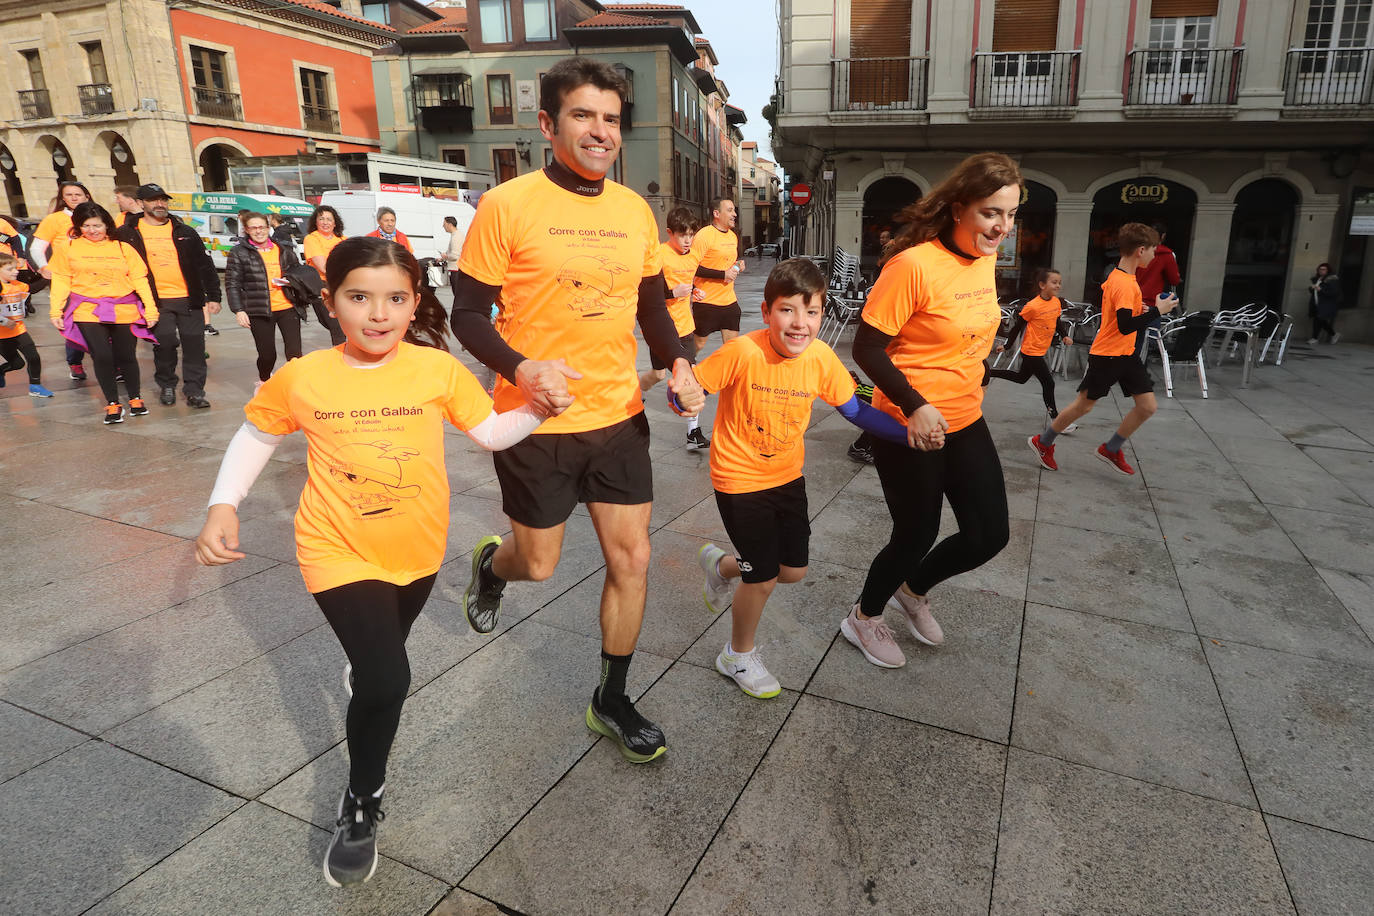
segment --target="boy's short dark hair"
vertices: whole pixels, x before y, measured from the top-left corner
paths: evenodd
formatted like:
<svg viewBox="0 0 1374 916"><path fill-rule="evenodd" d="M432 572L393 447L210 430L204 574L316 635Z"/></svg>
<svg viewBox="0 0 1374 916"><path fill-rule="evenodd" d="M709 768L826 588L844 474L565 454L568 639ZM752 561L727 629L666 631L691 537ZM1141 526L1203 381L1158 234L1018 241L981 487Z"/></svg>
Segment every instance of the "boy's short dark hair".
<svg viewBox="0 0 1374 916"><path fill-rule="evenodd" d="M804 258L790 258L779 263L773 268L766 280L764 294L765 306L769 308L779 299L801 294L808 302L817 294L823 294L827 284L825 276L812 260Z"/></svg>
<svg viewBox="0 0 1374 916"><path fill-rule="evenodd" d="M671 233L681 234L689 232L695 232L699 227L697 218L688 207L677 207L670 211L666 218L666 226Z"/></svg>
<svg viewBox="0 0 1374 916"><path fill-rule="evenodd" d="M135 185L120 184L122 185L116 185L113 189L115 193L131 198L136 198L138 187Z"/></svg>
<svg viewBox="0 0 1374 916"><path fill-rule="evenodd" d="M17 265L20 260L10 253L0 252L0 268L3 268L13 264Z"/></svg>
<svg viewBox="0 0 1374 916"><path fill-rule="evenodd" d="M628 91L628 84L612 66L581 55L562 59L553 65L542 77L540 88L540 107L556 124L563 100L566 94L585 85L591 85L598 89L616 92L623 104Z"/></svg>
<svg viewBox="0 0 1374 916"><path fill-rule="evenodd" d="M1123 224L1119 229L1117 235L1118 249L1122 256L1128 256L1143 247L1155 248L1159 243L1160 237L1158 232L1149 226L1136 222Z"/></svg>

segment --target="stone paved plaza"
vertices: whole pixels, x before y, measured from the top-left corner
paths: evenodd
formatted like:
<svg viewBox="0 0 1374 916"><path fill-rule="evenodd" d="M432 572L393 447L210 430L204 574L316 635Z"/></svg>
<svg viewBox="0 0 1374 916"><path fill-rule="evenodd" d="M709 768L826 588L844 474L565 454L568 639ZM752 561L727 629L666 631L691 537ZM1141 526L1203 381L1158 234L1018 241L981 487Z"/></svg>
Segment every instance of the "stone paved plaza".
<svg viewBox="0 0 1374 916"><path fill-rule="evenodd" d="M0 643L0 911L18 914L604 914L1089 913L1368 914L1374 894L1374 499L1374 348L1294 346L1284 367L1263 366L1243 391L1235 362L1214 372L1208 401L1188 373L1129 449L1140 474L1126 480L1092 455L1119 418L1122 404L1105 399L1076 436L1059 440L1060 473L1040 472L1024 440L1042 421L1037 387L994 382L985 407L1005 465L1012 517L1010 546L985 567L942 586L933 597L948 643L936 651L898 635L910 661L903 670L874 669L836 631L889 527L876 473L845 458L855 431L822 403L807 438L813 562L806 582L778 588L761 624L760 643L785 692L770 702L747 698L712 668L729 626L704 609L694 552L704 540L724 541L703 454L682 449L683 422L649 396L657 480L648 611L630 679L642 709L665 727L670 753L652 765L633 767L582 723L598 664L599 548L584 510L571 518L558 572L546 583L511 585L497 633L472 634L458 605L477 537L507 530L490 459L451 430L452 529L439 587L410 639L413 684L391 761L379 870L365 887L331 890L319 872L345 770L343 654L295 568L291 518L305 475L303 437L287 440L242 507L245 560L216 571L195 566L191 547L218 464L252 387L251 337L222 315L210 347L209 411L159 407L143 348L149 416L103 428L98 387L69 382L43 301L33 323L55 399L32 401L16 372L0 395L0 473L8 586L0 592L6 635ZM758 301L764 273L756 267L741 280L746 303ZM307 344L328 340L312 323Z"/></svg>

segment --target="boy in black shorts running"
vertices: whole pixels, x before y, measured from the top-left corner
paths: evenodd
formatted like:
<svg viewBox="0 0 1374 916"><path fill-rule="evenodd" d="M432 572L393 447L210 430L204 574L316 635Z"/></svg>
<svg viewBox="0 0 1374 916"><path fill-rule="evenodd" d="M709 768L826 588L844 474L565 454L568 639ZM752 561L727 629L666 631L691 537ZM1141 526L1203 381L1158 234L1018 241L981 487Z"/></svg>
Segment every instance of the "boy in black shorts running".
<svg viewBox="0 0 1374 916"><path fill-rule="evenodd" d="M1122 451L1125 441L1157 411L1152 379L1144 363L1134 355L1136 334L1176 307L1179 301L1171 294L1160 294L1153 305L1144 304L1135 276L1136 269L1148 265L1153 258L1160 238L1155 230L1141 223L1127 223L1118 230L1119 263L1103 284L1102 318L1098 333L1090 349L1087 372L1079 387L1076 400L1051 421L1043 432L1027 440L1045 470L1059 470L1054 455L1054 439L1092 410L1097 400L1107 395L1114 384L1119 385L1122 393L1133 398L1136 405L1126 414L1114 435L1097 449L1097 456L1124 475L1133 475L1136 471L1125 459Z"/></svg>

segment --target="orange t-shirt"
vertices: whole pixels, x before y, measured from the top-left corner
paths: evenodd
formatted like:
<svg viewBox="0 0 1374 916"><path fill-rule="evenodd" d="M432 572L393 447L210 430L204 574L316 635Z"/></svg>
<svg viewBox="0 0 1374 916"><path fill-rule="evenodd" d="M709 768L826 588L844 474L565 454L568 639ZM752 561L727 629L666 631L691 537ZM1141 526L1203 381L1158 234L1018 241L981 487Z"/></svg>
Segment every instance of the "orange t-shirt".
<svg viewBox="0 0 1374 916"><path fill-rule="evenodd" d="M189 292L172 238L172 221L168 221L161 226L154 226L145 218L138 221L137 228L144 241L147 252L149 266L158 296L163 299L176 299L188 297Z"/></svg>
<svg viewBox="0 0 1374 916"><path fill-rule="evenodd" d="M407 236L397 229L394 234L395 236L394 241L401 245L413 254L414 253L412 245ZM368 237L383 237L380 228L368 233Z"/></svg>
<svg viewBox="0 0 1374 916"><path fill-rule="evenodd" d="M1020 349L1023 354L1035 356L1044 356L1053 342L1062 308L1061 300L1056 296L1047 300L1038 295L1024 304L1019 314L1026 322Z"/></svg>
<svg viewBox="0 0 1374 916"><path fill-rule="evenodd" d="M316 593L352 582L375 578L401 586L436 572L443 561L448 530L450 493L444 453L444 419L460 429L470 429L491 415L492 403L478 381L450 353L402 342L393 360L372 370L348 365L342 355L342 347L314 351L281 367L244 408L248 421L264 432L280 436L300 429L306 434L308 475L295 518L298 563L309 592Z"/></svg>
<svg viewBox="0 0 1374 916"><path fill-rule="evenodd" d="M996 297L993 255L969 260L948 250L940 241L927 241L901 251L888 261L868 297L861 317L867 324L895 338L886 348L890 358L916 391L942 413L952 433L969 425L981 416L983 360L990 352L1001 319ZM875 388L872 405L906 424L901 409Z"/></svg>
<svg viewBox="0 0 1374 916"><path fill-rule="evenodd" d="M157 311L149 282L147 265L132 247L118 240L108 239L96 243L79 237L62 246L54 246L51 263L50 317L61 318L72 294L82 297L99 298L118 298L135 292L144 304L143 314L149 326L157 322ZM131 324L139 319L139 309L136 303L116 304L114 324ZM97 321L92 303L78 304L73 314L73 321Z"/></svg>
<svg viewBox="0 0 1374 916"><path fill-rule="evenodd" d="M735 265L739 259L739 243L737 235L731 230L719 230L712 224L708 224L696 233L691 250L697 257L700 266L709 269L724 271ZM697 284L704 294L702 302L712 305L727 306L737 301L733 281L709 279L702 277Z"/></svg>
<svg viewBox="0 0 1374 916"><path fill-rule="evenodd" d="M27 268L28 264L27 260L20 256L9 243L0 240L0 253L9 254L18 258L19 262L18 266L21 270ZM19 230L6 220L0 218L0 236L8 237L12 237L20 235Z"/></svg>
<svg viewBox="0 0 1374 916"><path fill-rule="evenodd" d="M818 397L837 407L853 397L856 385L834 351L822 341L814 341L798 356L790 359L779 354L772 345L766 327L730 340L695 367L696 377L706 390L719 394L709 464L713 488L724 493L748 493L778 487L802 476L804 460L804 434L809 424L813 399Z"/></svg>
<svg viewBox="0 0 1374 916"><path fill-rule="evenodd" d="M274 282L282 277L280 254L280 248L275 243L268 249L254 248L262 259L266 270L269 283L270 297L270 308L273 313L295 307L286 296L282 287L277 286Z"/></svg>
<svg viewBox="0 0 1374 916"><path fill-rule="evenodd" d="M0 339L7 339L16 337L26 332L26 326L24 322L24 310L23 299L18 302L18 317L8 317L8 313L12 306L6 305L0 313L0 318L6 318L11 324L0 324ZM7 296L22 294L26 299L29 288L27 284L17 281L0 284L0 295Z"/></svg>
<svg viewBox="0 0 1374 916"><path fill-rule="evenodd" d="M1121 356L1134 354L1136 331L1124 335L1119 331L1116 319L1116 310L1130 308L1132 316L1140 315L1145 309L1139 285L1134 275L1116 267L1102 285L1103 294L1100 326L1090 350L1090 355Z"/></svg>
<svg viewBox="0 0 1374 916"><path fill-rule="evenodd" d="M458 268L481 283L501 287L495 328L513 349L534 360L562 358L584 378L567 382L575 401L567 411L544 422L535 435L603 429L641 413L643 406L635 364L637 342L634 333L640 280L660 274L658 230L652 211L641 196L608 179L600 196L588 197L560 188L540 170L505 182L483 194L464 244ZM495 391L497 410L506 411L524 404L518 388L499 376Z"/></svg>
<svg viewBox="0 0 1374 916"><path fill-rule="evenodd" d="M312 263L314 258L322 256L327 258L330 252L342 241L344 237L334 234L326 235L317 230L308 234L304 240L304 256L306 261ZM325 279L325 271L315 267L321 279Z"/></svg>
<svg viewBox="0 0 1374 916"><path fill-rule="evenodd" d="M52 213L42 219L34 232L33 239L47 242L50 246L46 254L46 263L50 264L59 248L65 247L71 240L70 232L72 228L72 212L64 210Z"/></svg>
<svg viewBox="0 0 1374 916"><path fill-rule="evenodd" d="M681 284L693 284L698 261L696 253L690 250L685 254L679 253L669 241L660 246L659 253L666 283L670 289ZM687 296L667 299L668 310L680 337L693 334L695 325L691 307L691 292Z"/></svg>

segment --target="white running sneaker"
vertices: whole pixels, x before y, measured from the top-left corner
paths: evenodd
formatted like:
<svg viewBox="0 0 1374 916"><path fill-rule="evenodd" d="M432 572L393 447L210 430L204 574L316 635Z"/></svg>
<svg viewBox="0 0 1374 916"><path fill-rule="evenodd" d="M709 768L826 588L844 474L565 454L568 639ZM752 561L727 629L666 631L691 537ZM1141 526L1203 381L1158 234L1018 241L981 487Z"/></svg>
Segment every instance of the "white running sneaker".
<svg viewBox="0 0 1374 916"><path fill-rule="evenodd" d="M722 674L733 679L743 692L753 697L762 699L775 697L781 692L778 680L765 668L759 648L746 653L733 653L728 642L717 657L715 664L717 670Z"/></svg>
<svg viewBox="0 0 1374 916"><path fill-rule="evenodd" d="M931 613L929 599L925 597L908 596L903 589L899 588L886 605L900 611L912 635L917 641L930 646L940 646L943 642L942 629Z"/></svg>
<svg viewBox="0 0 1374 916"><path fill-rule="evenodd" d="M724 550L711 543L706 543L698 550L698 562L705 574L703 597L708 608L712 613L719 614L729 605L731 592L730 580L719 573L719 561L726 555Z"/></svg>

